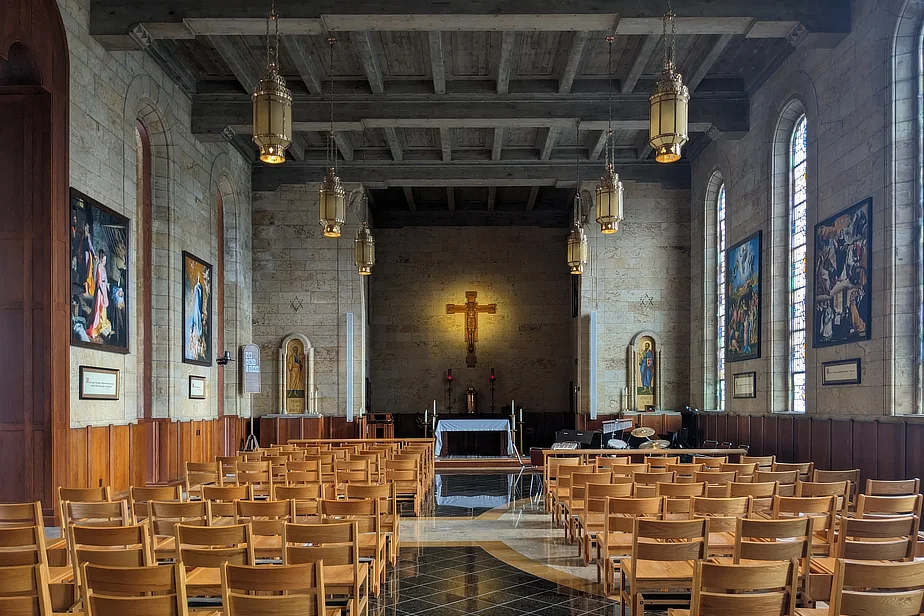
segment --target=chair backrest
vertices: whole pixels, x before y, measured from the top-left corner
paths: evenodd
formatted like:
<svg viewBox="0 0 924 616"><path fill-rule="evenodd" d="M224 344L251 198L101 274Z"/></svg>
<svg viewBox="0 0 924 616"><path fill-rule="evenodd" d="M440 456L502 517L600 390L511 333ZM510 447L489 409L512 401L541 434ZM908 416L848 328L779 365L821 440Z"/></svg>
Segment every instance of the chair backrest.
<svg viewBox="0 0 924 616"><path fill-rule="evenodd" d="M708 548L708 537L710 530L710 521L706 518L694 520L661 520L645 518L634 518L633 525L632 562L641 560L672 561L700 560L706 557ZM633 566L632 575L639 569Z"/></svg>
<svg viewBox="0 0 924 616"><path fill-rule="evenodd" d="M912 479L892 481L867 479L864 494L872 496L891 496L912 495L920 493L920 481L917 477Z"/></svg>
<svg viewBox="0 0 924 616"><path fill-rule="evenodd" d="M179 502L184 500L182 485L177 484L172 486L156 486L152 487L130 486L129 491L129 507L132 518L132 523L136 524L149 516L148 509L148 501L174 501Z"/></svg>
<svg viewBox="0 0 924 616"><path fill-rule="evenodd" d="M610 484L612 478L612 474L609 470L602 472L583 472L571 474L571 489L568 495L568 501L569 505L578 502L583 503L584 496L586 492L586 489L589 484Z"/></svg>
<svg viewBox="0 0 924 616"><path fill-rule="evenodd" d="M44 532L44 528L40 526L28 526L14 527L0 527L0 567L42 564L47 564L47 553Z"/></svg>
<svg viewBox="0 0 924 616"><path fill-rule="evenodd" d="M757 470L757 464L752 462L753 463L726 463L721 465L720 470L725 471L736 471L738 474L738 481L743 482L751 478Z"/></svg>
<svg viewBox="0 0 924 616"><path fill-rule="evenodd" d="M662 497L646 497L642 498L634 497L606 497L604 526L606 535L616 532L633 532L633 520L638 517L661 519L666 511L666 499Z"/></svg>
<svg viewBox="0 0 924 616"><path fill-rule="evenodd" d="M879 496L859 495L856 514L858 518L871 517L882 517L908 515L921 515L922 501L924 497L920 494L904 496Z"/></svg>
<svg viewBox="0 0 924 616"><path fill-rule="evenodd" d="M774 462L771 470L776 472L797 471L800 480L805 481L810 481L812 477L814 469L814 462L792 463L784 463Z"/></svg>
<svg viewBox="0 0 924 616"><path fill-rule="evenodd" d="M129 613L147 616L188 616L185 568L179 563L157 566L133 567L110 567L88 563L83 566L82 577L83 594L87 604L87 616L124 616Z"/></svg>
<svg viewBox="0 0 924 616"><path fill-rule="evenodd" d="M737 527L737 519L751 516L753 512L753 498L749 496L741 497L732 497L718 498L696 496L692 498L690 517L695 519L702 517L709 519L712 532L735 532Z"/></svg>
<svg viewBox="0 0 924 616"><path fill-rule="evenodd" d="M741 463L753 463L757 464L757 470L765 471L769 471L773 470L773 466L776 462L776 455L770 455L768 456L742 456L740 460Z"/></svg>
<svg viewBox="0 0 924 616"><path fill-rule="evenodd" d="M82 567L86 563L115 567L130 567L151 566L156 564L153 553L149 531L146 521L139 524L117 527L89 527L73 525L68 528L68 545L76 583L79 589Z"/></svg>
<svg viewBox="0 0 924 616"><path fill-rule="evenodd" d="M666 470L670 472L674 472L676 477L675 481L680 482L693 482L695 474L702 471L704 469L704 465L700 463L675 463L666 466Z"/></svg>
<svg viewBox="0 0 924 616"><path fill-rule="evenodd" d="M283 564L308 563L322 561L328 565L353 565L357 575L360 563L359 548L359 533L356 520L316 524L286 524L284 528L283 543Z"/></svg>
<svg viewBox="0 0 924 616"><path fill-rule="evenodd" d="M59 502L71 501L80 502L107 502L112 501L111 488L107 486L84 488L74 488L58 487L58 494Z"/></svg>
<svg viewBox="0 0 924 616"><path fill-rule="evenodd" d="M73 523L85 526L124 526L131 523L131 518L126 500L113 501L78 502L68 501L62 502L62 514L63 526L66 530Z"/></svg>
<svg viewBox="0 0 924 616"><path fill-rule="evenodd" d="M0 614L12 616L52 616L52 608L47 570L43 564L0 567Z"/></svg>
<svg viewBox="0 0 924 616"><path fill-rule="evenodd" d="M321 466L320 461L316 459L306 459L304 460L293 460L288 463L288 471L295 471L308 472L312 471L320 474Z"/></svg>
<svg viewBox="0 0 924 616"><path fill-rule="evenodd" d="M850 502L849 489L850 491L850 481L820 482L800 481L796 481L795 490L795 496L823 496L832 495L838 497L838 509L842 515L847 513L848 506Z"/></svg>
<svg viewBox="0 0 924 616"><path fill-rule="evenodd" d="M258 461L254 462L238 462L236 465L236 485L247 483L251 484L256 491L258 486L263 487L267 490L271 489L273 481L271 463L267 461Z"/></svg>
<svg viewBox="0 0 924 616"><path fill-rule="evenodd" d="M325 522L330 520L337 521L343 520L356 521L359 533L381 533L382 509L381 501L377 499L320 499L320 507L321 519Z"/></svg>
<svg viewBox="0 0 924 616"><path fill-rule="evenodd" d="M248 566L225 564L221 566L222 592L224 612L225 616L252 616L256 614L279 616L326 616L325 588L322 562L289 565Z"/></svg>
<svg viewBox="0 0 924 616"><path fill-rule="evenodd" d="M233 476L236 471L236 463L244 461L243 455L233 455L231 456L216 456L215 460L220 466L223 476Z"/></svg>
<svg viewBox="0 0 924 616"><path fill-rule="evenodd" d="M323 496L323 485L319 483L282 486L284 485L274 485L272 495L273 499L282 500L299 499L297 500L318 499Z"/></svg>
<svg viewBox="0 0 924 616"><path fill-rule="evenodd" d="M823 470L815 469L813 476L813 481L824 483L846 481L850 482L850 504L855 504L860 486L860 469L840 470Z"/></svg>
<svg viewBox="0 0 924 616"><path fill-rule="evenodd" d="M191 462L187 461L185 464L185 474L184 479L187 494L197 494L203 485L210 484L222 485L224 474L222 467L218 462Z"/></svg>
<svg viewBox="0 0 924 616"><path fill-rule="evenodd" d="M826 543L833 546L834 540L835 525L837 514L837 497L833 496L807 497L790 497L777 495L773 497L771 512L772 519L784 519L790 517L797 517L806 516L812 519L812 529L814 533L818 533L824 537Z"/></svg>
<svg viewBox="0 0 924 616"><path fill-rule="evenodd" d="M638 473L647 473L651 469L647 463L630 463L628 464L612 466L612 471L615 476L622 476L631 477Z"/></svg>
<svg viewBox="0 0 924 616"><path fill-rule="evenodd" d="M779 493L779 484L776 482L759 483L755 482L748 483L732 482L727 484L726 495L730 497L747 496L752 496L754 499L754 510L757 511L769 512L772 505L772 498Z"/></svg>
<svg viewBox="0 0 924 616"><path fill-rule="evenodd" d="M693 463L703 464L704 469L713 469L720 470L721 465L728 462L727 456L701 456L695 455L691 458Z"/></svg>
<svg viewBox="0 0 924 616"><path fill-rule="evenodd" d="M798 563L794 560L776 562L740 564L714 563L706 561L696 561L694 569L690 616L726 616L730 614L747 614L751 616L792 616L795 612L796 597L798 584Z"/></svg>
<svg viewBox="0 0 924 616"><path fill-rule="evenodd" d="M249 524L238 524L226 526L192 526L178 523L175 527L176 548L179 559L186 567L218 567L223 563L250 565L254 564L254 548L251 528Z"/></svg>
<svg viewBox="0 0 924 616"><path fill-rule="evenodd" d="M706 483L702 482L698 483L670 483L658 482L656 486L656 496L681 497L705 496Z"/></svg>
<svg viewBox="0 0 924 616"><path fill-rule="evenodd" d="M917 616L924 613L924 561L900 563L878 563L837 559L835 566L830 605L828 613L833 616L867 616L871 614L879 614L891 616Z"/></svg>
<svg viewBox="0 0 924 616"><path fill-rule="evenodd" d="M801 562L801 571L809 571L811 558L811 524L809 518L797 518L770 520L758 518L739 518L737 523L734 561L750 560L786 561L794 558Z"/></svg>
<svg viewBox="0 0 924 616"><path fill-rule="evenodd" d="M614 466L619 466L629 464L632 459L628 456L597 456L595 459L595 464L598 469L608 469Z"/></svg>
<svg viewBox="0 0 924 616"><path fill-rule="evenodd" d="M799 472L795 470L787 471L757 471L754 475L753 481L759 483L777 482L779 484L778 493L783 496L795 496L795 485L799 478Z"/></svg>
<svg viewBox="0 0 924 616"><path fill-rule="evenodd" d="M627 498L632 496L634 484L628 481L628 483L610 484L589 484L585 492L584 499L584 509L586 513L603 513L606 509L606 500L608 497L613 498Z"/></svg>
<svg viewBox="0 0 924 616"><path fill-rule="evenodd" d="M695 472L693 479L694 482L703 482L707 484L707 486L724 486L729 483L734 482L737 478L737 471L707 471Z"/></svg>
<svg viewBox="0 0 924 616"><path fill-rule="evenodd" d="M210 502L211 514L213 520L219 518L233 518L235 514L234 500L254 500L253 486L251 484L231 485L226 484L221 486L213 485L207 485L202 487L201 499Z"/></svg>
<svg viewBox="0 0 924 616"><path fill-rule="evenodd" d="M644 461L649 464L649 467L652 472L662 472L666 470L668 466L680 463L680 457L678 456L645 455Z"/></svg>
<svg viewBox="0 0 924 616"><path fill-rule="evenodd" d="M43 527L44 523L41 505L40 501L25 503L0 503L0 528L11 527L34 526Z"/></svg>
<svg viewBox="0 0 924 616"><path fill-rule="evenodd" d="M160 537L174 537L176 524L207 526L211 524L212 516L211 501L171 502L150 501L149 506L150 516L148 520L154 540Z"/></svg>
<svg viewBox="0 0 924 616"><path fill-rule="evenodd" d="M650 485L654 486L658 483L673 483L675 478L675 473L671 472L649 472L645 473L635 473L633 477L634 481L637 485Z"/></svg>
<svg viewBox="0 0 924 616"><path fill-rule="evenodd" d="M837 557L853 560L875 560L908 561L913 560L918 533L920 518L916 515L889 518L860 518L842 517L837 540Z"/></svg>
<svg viewBox="0 0 924 616"><path fill-rule="evenodd" d="M292 522L291 503L285 500L236 500L235 505L235 511L234 524L240 525L249 523L255 536L282 536L284 524L288 522Z"/></svg>
<svg viewBox="0 0 924 616"><path fill-rule="evenodd" d="M385 515L399 515L397 496L397 487L394 481L380 484L368 483L370 484L352 483L347 485L345 495L347 499L378 499L381 504L381 512Z"/></svg>

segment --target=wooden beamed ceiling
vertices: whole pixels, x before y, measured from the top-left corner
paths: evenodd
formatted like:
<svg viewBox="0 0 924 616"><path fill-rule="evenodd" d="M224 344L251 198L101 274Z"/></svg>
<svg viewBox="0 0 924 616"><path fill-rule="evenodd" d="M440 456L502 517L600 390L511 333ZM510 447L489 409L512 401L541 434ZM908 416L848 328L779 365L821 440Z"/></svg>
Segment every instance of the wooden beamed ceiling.
<svg viewBox="0 0 924 616"><path fill-rule="evenodd" d="M292 1L280 7L280 69L293 93L294 140L288 163L274 167L254 164L254 190L273 189L281 183L311 181L321 175L328 141L330 80L335 82L334 138L345 182L366 180L374 190L376 210L392 212L394 224L494 223L512 220L510 213L536 224L567 224L576 160L581 160L587 178L598 174L605 154L607 119L612 99L615 156L623 179L689 186L689 163L664 166L653 161L647 142L648 93L659 76L663 50L660 15L666 8L648 0L628 0L618 3L619 14L606 12L596 0L522 0L511 14L505 0L447 0L443 2L353 0ZM228 140L252 161L250 93L265 65L265 4L248 0L185 0L168 6L159 0L93 0L90 32L108 49L145 49L192 98L192 131L202 140ZM798 46L835 46L850 30L850 8L848 0L742 2L738 0L673 0L677 19L677 61L692 94L690 156L714 139L738 139L749 130L749 97ZM613 34L612 74L608 80L608 34ZM332 56L326 38L337 37ZM430 209L437 200L442 204L439 215Z"/></svg>

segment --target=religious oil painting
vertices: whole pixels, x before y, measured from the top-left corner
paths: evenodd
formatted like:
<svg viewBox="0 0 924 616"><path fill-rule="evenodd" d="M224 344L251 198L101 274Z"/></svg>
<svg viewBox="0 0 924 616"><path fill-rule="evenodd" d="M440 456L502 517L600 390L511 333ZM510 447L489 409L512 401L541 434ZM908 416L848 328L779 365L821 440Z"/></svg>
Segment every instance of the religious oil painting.
<svg viewBox="0 0 924 616"><path fill-rule="evenodd" d="M184 251L183 256L183 293L182 297L183 315L183 363L210 366L212 361L212 322L211 317L212 281L212 265Z"/></svg>
<svg viewBox="0 0 924 616"><path fill-rule="evenodd" d="M814 260L814 312L813 337L814 347L830 346L869 339L871 314L871 227L872 199L869 198L815 225Z"/></svg>
<svg viewBox="0 0 924 616"><path fill-rule="evenodd" d="M294 414L305 413L307 409L306 400L306 384L307 364L304 344L300 339L294 338L287 343L285 350L286 364L286 378L285 407L287 413Z"/></svg>
<svg viewBox="0 0 924 616"><path fill-rule="evenodd" d="M726 362L732 362L760 358L761 297L761 256L762 234L760 230L728 249L726 288Z"/></svg>
<svg viewBox="0 0 924 616"><path fill-rule="evenodd" d="M129 353L129 328L131 321L129 310L129 219L118 214L78 191L70 189L70 295L71 341L73 345L120 353Z"/></svg>
<svg viewBox="0 0 924 616"><path fill-rule="evenodd" d="M650 405L655 405L656 399L656 379L660 376L656 374L657 368L657 350L655 340L650 336L643 336L636 342L636 408L643 408Z"/></svg>

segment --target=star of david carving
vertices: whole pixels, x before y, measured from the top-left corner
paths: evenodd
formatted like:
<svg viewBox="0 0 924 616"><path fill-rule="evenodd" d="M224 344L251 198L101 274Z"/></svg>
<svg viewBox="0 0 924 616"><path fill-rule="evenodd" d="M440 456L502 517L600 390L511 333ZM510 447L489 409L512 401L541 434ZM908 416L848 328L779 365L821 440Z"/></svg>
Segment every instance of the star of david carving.
<svg viewBox="0 0 924 616"><path fill-rule="evenodd" d="M653 308L654 304L654 298L647 293L639 300L639 306L643 309Z"/></svg>
<svg viewBox="0 0 924 616"><path fill-rule="evenodd" d="M298 312L304 305L302 299L297 296L291 301L290 306L293 310L293 311Z"/></svg>

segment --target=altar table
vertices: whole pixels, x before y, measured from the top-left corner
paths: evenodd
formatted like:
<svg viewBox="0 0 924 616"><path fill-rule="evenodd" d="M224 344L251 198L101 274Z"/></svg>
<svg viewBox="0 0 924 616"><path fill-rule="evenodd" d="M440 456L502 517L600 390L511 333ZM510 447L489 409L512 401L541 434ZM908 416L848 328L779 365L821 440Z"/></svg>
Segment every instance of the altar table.
<svg viewBox="0 0 924 616"><path fill-rule="evenodd" d="M447 419L445 420L438 420L436 429L434 433L436 455L440 455L443 448L443 433L448 432L505 432L507 436L507 455L511 456L515 454L513 437L509 419Z"/></svg>

